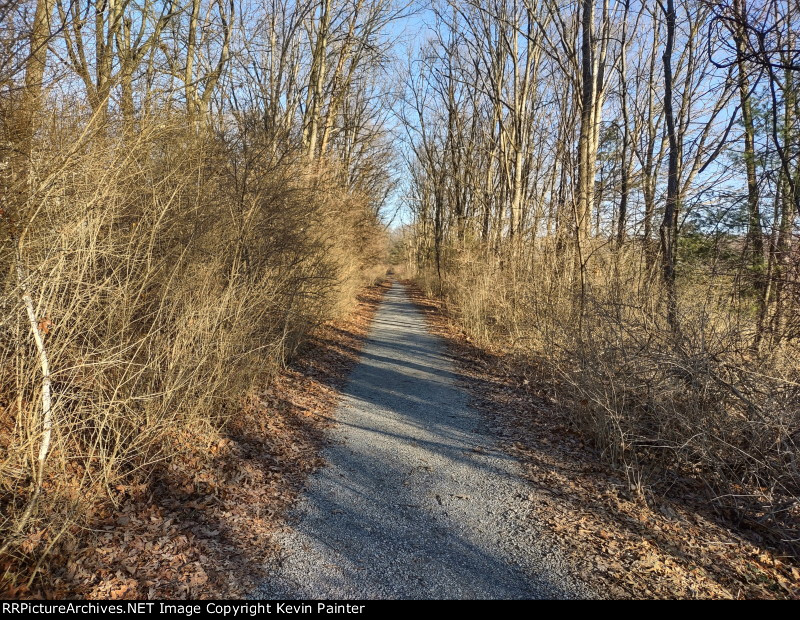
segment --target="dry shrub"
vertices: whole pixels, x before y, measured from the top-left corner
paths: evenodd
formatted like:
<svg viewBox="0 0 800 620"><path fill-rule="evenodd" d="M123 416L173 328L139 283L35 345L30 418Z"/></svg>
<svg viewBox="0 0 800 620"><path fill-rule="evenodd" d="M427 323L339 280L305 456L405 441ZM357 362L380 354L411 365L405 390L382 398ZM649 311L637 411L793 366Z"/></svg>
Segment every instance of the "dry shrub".
<svg viewBox="0 0 800 620"><path fill-rule="evenodd" d="M31 190L12 221L8 214L2 252L3 271L0 334L0 538L4 543L3 570L7 581L19 580L15 573L30 558L41 558L74 521L89 517L94 500L132 475L145 476L157 461L172 458L185 442L210 443L254 383L268 377L289 356L311 328L345 310L364 280L377 277L372 265L381 248L377 242L377 223L367 196L354 194L337 183L335 171L285 159L279 163L253 158L242 173L241 152L220 136L199 135L178 121L142 121L134 132L98 126L65 113L43 135L30 169ZM42 472L37 457L44 436L40 358L21 297L29 290L50 364L53 426L51 446Z"/></svg>
<svg viewBox="0 0 800 620"><path fill-rule="evenodd" d="M441 288L448 310L477 345L514 353L532 382L571 412L576 424L592 439L604 456L627 474L631 487L639 491L665 489L679 481L694 481L692 492L706 496L722 514L797 553L800 518L800 385L798 378L800 351L797 340L785 338L777 344L754 350L755 318L751 303L733 298L731 278L725 274L685 268L680 281L680 333L675 333L665 320L664 298L657 271L646 269L643 253L634 245L620 249L597 245L587 266L584 291L569 276L570 261L544 242L526 261L473 248L449 248L445 256L447 266L441 287L434 269L424 267L416 277L429 294ZM795 306L786 315L797 316Z"/></svg>

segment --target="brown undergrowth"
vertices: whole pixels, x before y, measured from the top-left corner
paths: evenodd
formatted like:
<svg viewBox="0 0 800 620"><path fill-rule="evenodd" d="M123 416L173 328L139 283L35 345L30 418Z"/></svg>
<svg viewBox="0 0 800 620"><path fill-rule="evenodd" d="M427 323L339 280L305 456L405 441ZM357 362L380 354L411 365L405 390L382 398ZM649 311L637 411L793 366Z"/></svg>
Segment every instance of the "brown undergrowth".
<svg viewBox="0 0 800 620"><path fill-rule="evenodd" d="M623 473L613 470L578 429L568 411L557 406L546 389L531 379L530 363L499 352L490 352L475 345L449 317L442 303L425 297L420 289L406 281L415 302L425 314L433 331L445 339L470 389L474 405L485 411L509 453L521 459L530 483L530 519L547 526L577 571L596 591L615 598L800 598L800 564L781 554L754 530L742 529L726 515L716 511L698 482L676 476L661 488L647 487L641 496L632 491Z"/></svg>
<svg viewBox="0 0 800 620"><path fill-rule="evenodd" d="M108 501L96 507L85 522L60 539L65 541L51 551L33 587L19 586L5 591L4 596L53 598L76 597L113 599L242 597L258 583L262 568L276 550L270 535L294 501L306 477L321 464L319 452L338 397L338 391L356 361L373 315L388 285L382 284L365 288L359 296L357 308L346 319L325 323L299 348L291 363L264 387L249 396L238 415L233 415L215 443L198 446L192 437L175 438L187 448L180 457L167 461L146 479L114 488Z"/></svg>

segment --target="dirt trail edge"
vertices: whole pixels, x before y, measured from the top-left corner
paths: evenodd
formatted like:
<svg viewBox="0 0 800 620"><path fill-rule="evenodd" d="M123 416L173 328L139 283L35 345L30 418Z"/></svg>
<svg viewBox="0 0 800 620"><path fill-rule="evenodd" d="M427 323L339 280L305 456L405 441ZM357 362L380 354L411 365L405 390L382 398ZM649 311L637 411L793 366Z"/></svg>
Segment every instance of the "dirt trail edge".
<svg viewBox="0 0 800 620"><path fill-rule="evenodd" d="M400 284L394 284L378 311L358 365L353 371L336 413L336 426L323 456L328 464L312 475L289 522L276 538L283 554L253 597L275 599L479 598L486 599L594 597L587 587L574 577L558 551L529 518L528 493L517 462L500 450L480 414L467 406L467 395L445 353L444 343L428 331L423 317Z"/></svg>

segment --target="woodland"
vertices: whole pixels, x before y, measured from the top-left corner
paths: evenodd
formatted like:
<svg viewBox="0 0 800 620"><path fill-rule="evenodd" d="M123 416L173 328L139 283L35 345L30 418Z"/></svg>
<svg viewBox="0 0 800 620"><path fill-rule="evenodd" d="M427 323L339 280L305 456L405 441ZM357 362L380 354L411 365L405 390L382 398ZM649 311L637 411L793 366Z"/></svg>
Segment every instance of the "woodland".
<svg viewBox="0 0 800 620"><path fill-rule="evenodd" d="M407 132L408 203L414 216L397 248L428 295L439 297L476 345L514 355L527 370L530 382L555 395L577 426L640 493L657 482L665 489L689 477L721 514L797 554L800 509L798 351L800 331L797 228L800 211L800 109L797 82L800 77L800 4L793 0L510 2L454 2L438 7L430 36L409 62L402 115Z"/></svg>
<svg viewBox="0 0 800 620"><path fill-rule="evenodd" d="M513 358L532 384L556 396L577 429L637 494L689 479L720 514L795 559L800 549L800 0L220 0L0 0L0 534L0 582L14 595L40 582L87 535L99 506L115 510L118 488L150 478L159 467L179 467L185 451L217 444L252 392L271 383L322 325L352 313L359 292L392 270L438 300L475 346Z"/></svg>

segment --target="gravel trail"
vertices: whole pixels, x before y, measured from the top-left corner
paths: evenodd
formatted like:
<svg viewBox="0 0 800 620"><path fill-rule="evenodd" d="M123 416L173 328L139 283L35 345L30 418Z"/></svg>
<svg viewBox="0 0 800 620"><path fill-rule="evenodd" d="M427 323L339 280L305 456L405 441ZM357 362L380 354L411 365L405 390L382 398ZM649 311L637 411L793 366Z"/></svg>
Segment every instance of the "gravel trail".
<svg viewBox="0 0 800 620"><path fill-rule="evenodd" d="M286 528L277 536L284 555L254 597L268 599L370 599L393 598L434 599L508 599L593 597L573 575L559 554L526 515L529 495L515 460L500 451L479 413L468 406L466 393L444 351L444 342L429 333L423 317L399 284L393 284L378 312L358 365L352 373L336 415L337 423L324 456L328 464L312 475Z"/></svg>

